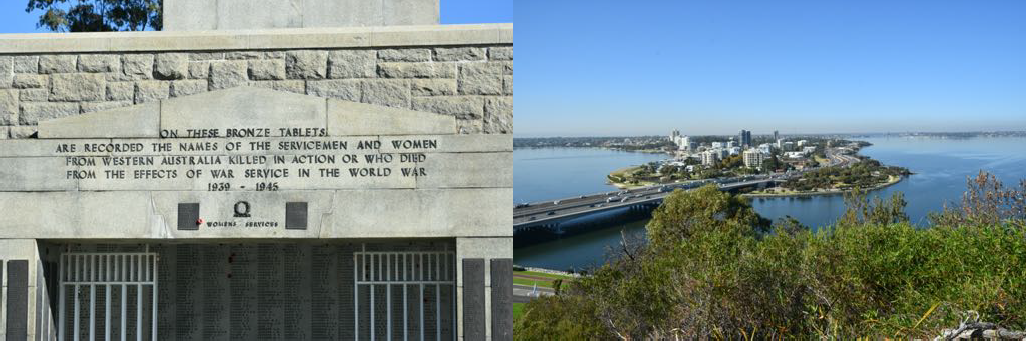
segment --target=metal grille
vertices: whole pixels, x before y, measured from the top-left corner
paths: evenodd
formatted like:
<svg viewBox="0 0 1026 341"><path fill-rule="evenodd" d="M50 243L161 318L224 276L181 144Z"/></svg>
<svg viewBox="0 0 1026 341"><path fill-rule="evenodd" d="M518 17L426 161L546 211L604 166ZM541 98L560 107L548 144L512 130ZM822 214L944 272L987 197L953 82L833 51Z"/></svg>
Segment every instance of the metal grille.
<svg viewBox="0 0 1026 341"><path fill-rule="evenodd" d="M84 252L68 252L61 255L59 275L60 288L59 313L59 340L100 340L157 339L157 284L158 256L147 247L144 252L114 253Z"/></svg>
<svg viewBox="0 0 1026 341"><path fill-rule="evenodd" d="M401 339L430 340L455 339L456 324L455 313L455 254L451 251L409 251L401 252L367 251L365 245L363 251L354 252L354 319L356 339L383 340ZM401 305L401 310L396 305Z"/></svg>

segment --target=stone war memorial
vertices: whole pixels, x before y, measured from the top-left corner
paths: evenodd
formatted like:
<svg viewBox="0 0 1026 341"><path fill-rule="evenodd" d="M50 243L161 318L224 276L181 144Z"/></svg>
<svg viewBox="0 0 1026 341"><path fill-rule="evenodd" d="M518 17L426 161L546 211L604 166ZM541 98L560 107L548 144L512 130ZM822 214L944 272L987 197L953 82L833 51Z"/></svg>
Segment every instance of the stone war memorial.
<svg viewBox="0 0 1026 341"><path fill-rule="evenodd" d="M483 340L511 338L512 262L512 24L439 25L438 0L164 0L164 32L0 34L0 340Z"/></svg>

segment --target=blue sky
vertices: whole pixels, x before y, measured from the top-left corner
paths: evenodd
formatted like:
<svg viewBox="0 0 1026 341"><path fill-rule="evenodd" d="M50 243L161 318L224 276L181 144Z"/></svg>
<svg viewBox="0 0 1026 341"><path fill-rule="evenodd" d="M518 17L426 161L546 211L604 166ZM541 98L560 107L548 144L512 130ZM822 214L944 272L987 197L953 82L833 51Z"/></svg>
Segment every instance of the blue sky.
<svg viewBox="0 0 1026 341"><path fill-rule="evenodd" d="M442 23L516 22L518 88L514 129L518 136L664 134L676 127L686 134L732 134L743 128L759 134L779 130L783 133L1014 130L1026 130L1026 1L1011 0L881 1L640 1L442 0ZM0 8L0 32L34 32L36 16L24 13L25 0L4 0Z"/></svg>

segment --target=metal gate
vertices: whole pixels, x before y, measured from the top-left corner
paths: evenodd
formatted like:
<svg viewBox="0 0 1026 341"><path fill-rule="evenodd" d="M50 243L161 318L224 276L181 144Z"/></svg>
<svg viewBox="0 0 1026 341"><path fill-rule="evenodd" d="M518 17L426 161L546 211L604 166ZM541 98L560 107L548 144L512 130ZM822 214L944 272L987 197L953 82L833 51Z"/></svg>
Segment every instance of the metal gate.
<svg viewBox="0 0 1026 341"><path fill-rule="evenodd" d="M61 255L59 275L59 340L130 340L157 340L157 286L158 256L147 247L144 252L123 252L109 253L87 252L68 252Z"/></svg>
<svg viewBox="0 0 1026 341"><path fill-rule="evenodd" d="M451 251L418 251L402 252L363 251L354 253L354 319L356 339L383 340L398 340L455 339L456 330L455 305L455 254Z"/></svg>

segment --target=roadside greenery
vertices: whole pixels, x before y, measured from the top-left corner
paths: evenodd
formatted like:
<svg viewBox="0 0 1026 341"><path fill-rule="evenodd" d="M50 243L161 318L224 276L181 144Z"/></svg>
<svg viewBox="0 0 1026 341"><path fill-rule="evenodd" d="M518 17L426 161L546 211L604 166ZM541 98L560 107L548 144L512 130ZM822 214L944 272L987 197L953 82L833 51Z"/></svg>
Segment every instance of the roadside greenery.
<svg viewBox="0 0 1026 341"><path fill-rule="evenodd" d="M899 193L886 200L870 198L858 189L846 195L847 211L834 226L813 232L792 219L781 219L770 228L743 199L708 187L693 191L675 191L654 214L648 228L648 244L624 240L618 255L589 275L573 281L561 295L537 299L527 304L515 327L516 338L527 340L550 339L786 338L933 338L945 328L956 327L969 311L980 313L981 320L1020 330L1026 327L1026 205L1023 201L1026 182L1007 190L990 175L983 174L971 181L965 202L931 216L932 226L920 229L910 225L904 212L905 200Z"/></svg>

